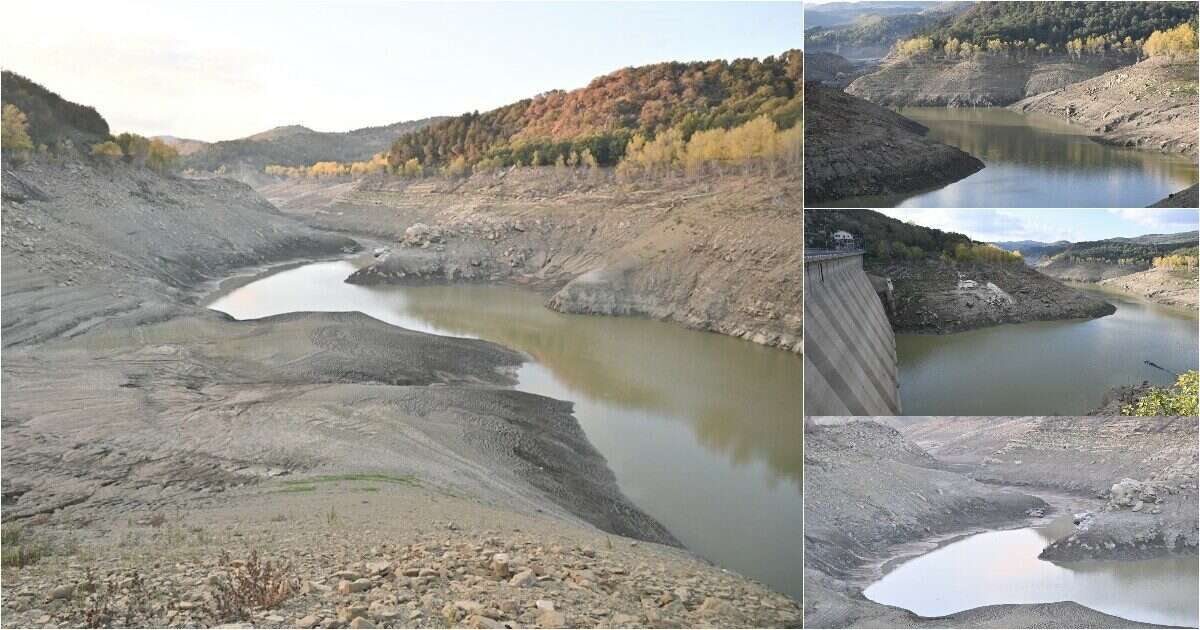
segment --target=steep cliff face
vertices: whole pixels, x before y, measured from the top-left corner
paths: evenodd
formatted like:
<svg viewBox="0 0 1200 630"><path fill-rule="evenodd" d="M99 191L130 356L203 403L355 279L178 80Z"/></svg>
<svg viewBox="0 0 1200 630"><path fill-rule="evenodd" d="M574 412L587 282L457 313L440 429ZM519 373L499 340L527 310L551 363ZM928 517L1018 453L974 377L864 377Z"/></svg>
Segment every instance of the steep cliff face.
<svg viewBox="0 0 1200 630"><path fill-rule="evenodd" d="M837 90L810 83L806 85L805 194L809 204L860 196L906 193L947 184L976 172L985 166L980 160L956 148L933 141L923 136L929 130L918 123L877 105Z"/></svg>
<svg viewBox="0 0 1200 630"><path fill-rule="evenodd" d="M977 54L965 59L951 59L935 56L907 57L892 55L885 59L878 70L855 80L845 89L848 93L884 106L1004 106L1033 95L1059 89L1071 84L1091 78L1127 63L1128 59L1117 57L1092 57L1079 60L1063 55L1021 57L998 54Z"/></svg>
<svg viewBox="0 0 1200 630"><path fill-rule="evenodd" d="M1093 139L1106 144L1198 157L1197 133L1200 128L1200 99L1197 94L1198 81L1195 58L1187 61L1157 56L1131 66L1119 68L1087 80L1027 98L1011 105L1011 109L1023 112L1039 112L1059 117L1084 127L1096 134Z"/></svg>

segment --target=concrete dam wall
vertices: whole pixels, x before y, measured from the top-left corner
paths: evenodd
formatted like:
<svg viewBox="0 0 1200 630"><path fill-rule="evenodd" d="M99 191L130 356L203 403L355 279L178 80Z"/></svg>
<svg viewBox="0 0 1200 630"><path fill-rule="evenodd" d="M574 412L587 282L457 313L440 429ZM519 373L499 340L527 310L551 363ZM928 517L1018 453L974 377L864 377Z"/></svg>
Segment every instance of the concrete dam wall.
<svg viewBox="0 0 1200 630"><path fill-rule="evenodd" d="M805 409L806 415L897 415L901 412L898 386L895 338L879 294L864 270L862 253L832 252L814 253L805 257L804 314Z"/></svg>

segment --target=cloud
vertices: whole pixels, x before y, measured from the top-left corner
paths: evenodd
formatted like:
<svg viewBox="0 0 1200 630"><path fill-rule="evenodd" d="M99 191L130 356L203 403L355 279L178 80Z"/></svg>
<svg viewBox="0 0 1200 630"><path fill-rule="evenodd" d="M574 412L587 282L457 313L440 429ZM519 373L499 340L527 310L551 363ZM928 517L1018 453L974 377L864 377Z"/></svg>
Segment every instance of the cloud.
<svg viewBox="0 0 1200 630"><path fill-rule="evenodd" d="M1036 238L1047 230L1032 223L1028 214L1005 210L985 209L888 209L879 211L903 221L909 221L922 226L965 234L975 240L994 241L1021 240Z"/></svg>
<svg viewBox="0 0 1200 630"><path fill-rule="evenodd" d="M1175 232L1196 230L1200 222L1200 211L1193 209L1110 209L1106 211L1127 221L1133 222L1155 231L1166 232Z"/></svg>

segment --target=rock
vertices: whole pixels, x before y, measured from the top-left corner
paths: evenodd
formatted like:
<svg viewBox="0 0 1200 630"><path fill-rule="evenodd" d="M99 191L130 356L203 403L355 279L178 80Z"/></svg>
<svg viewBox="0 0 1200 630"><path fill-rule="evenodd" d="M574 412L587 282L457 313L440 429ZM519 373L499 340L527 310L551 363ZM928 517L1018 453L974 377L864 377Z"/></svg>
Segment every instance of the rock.
<svg viewBox="0 0 1200 630"><path fill-rule="evenodd" d="M322 620L322 618L316 615L311 614L297 620L295 623L295 627L302 629L308 629L313 628L320 624Z"/></svg>
<svg viewBox="0 0 1200 630"><path fill-rule="evenodd" d="M361 578L363 576L359 573L354 571L346 570L336 572L333 577L343 580L350 581L352 582Z"/></svg>
<svg viewBox="0 0 1200 630"><path fill-rule="evenodd" d="M555 611L555 603L551 600L539 599L535 601L535 605L538 610L549 611Z"/></svg>
<svg viewBox="0 0 1200 630"><path fill-rule="evenodd" d="M637 618L631 615L621 613L617 613L612 618L611 623L613 626L620 627L629 626L637 623Z"/></svg>
<svg viewBox="0 0 1200 630"><path fill-rule="evenodd" d="M716 616L729 617L736 616L737 611L730 603L722 599L714 597L707 597L697 609L696 613L702 617L711 617Z"/></svg>
<svg viewBox="0 0 1200 630"><path fill-rule="evenodd" d="M369 579L359 578L352 582L344 579L340 581L337 588L337 592L341 594L349 594L353 593L364 592L372 588L373 584Z"/></svg>
<svg viewBox="0 0 1200 630"><path fill-rule="evenodd" d="M564 614L551 610L541 612L537 619L537 624L543 628L566 628L566 620Z"/></svg>
<svg viewBox="0 0 1200 630"><path fill-rule="evenodd" d="M1042 508L1031 508L1026 512L1027 516L1038 518L1044 517L1046 511Z"/></svg>
<svg viewBox="0 0 1200 630"><path fill-rule="evenodd" d="M364 617L360 617L354 619L350 624L350 628L359 629L372 629L377 627L376 625Z"/></svg>
<svg viewBox="0 0 1200 630"><path fill-rule="evenodd" d="M489 617L480 615L471 615L465 620L464 625L469 628L503 629L507 627L502 623Z"/></svg>
<svg viewBox="0 0 1200 630"><path fill-rule="evenodd" d="M490 569L493 575L500 578L507 578L510 574L510 556L506 553L498 553L494 555L490 564Z"/></svg>
<svg viewBox="0 0 1200 630"><path fill-rule="evenodd" d="M478 611L483 607L480 603L473 600L458 600L454 602L454 607L467 613L472 613Z"/></svg>
<svg viewBox="0 0 1200 630"><path fill-rule="evenodd" d="M357 618L366 616L368 609L366 605L357 604L338 608L337 613L338 620L343 623L348 623Z"/></svg>
<svg viewBox="0 0 1200 630"><path fill-rule="evenodd" d="M381 576L389 574L392 570L390 562L384 561L375 561L366 563L366 570L369 575L377 575Z"/></svg>
<svg viewBox="0 0 1200 630"><path fill-rule="evenodd" d="M270 623L283 623L285 619L283 616L275 614L269 614L263 617L264 620Z"/></svg>
<svg viewBox="0 0 1200 630"><path fill-rule="evenodd" d="M452 603L446 603L443 607L441 611L443 617L447 622L452 623L456 622L459 617L459 609Z"/></svg>
<svg viewBox="0 0 1200 630"><path fill-rule="evenodd" d="M47 594L47 601L53 601L63 599L69 599L74 593L74 585L63 585L50 589Z"/></svg>
<svg viewBox="0 0 1200 630"><path fill-rule="evenodd" d="M510 586L521 588L532 586L535 582L535 577L533 571L530 569L525 569L512 577L509 581Z"/></svg>

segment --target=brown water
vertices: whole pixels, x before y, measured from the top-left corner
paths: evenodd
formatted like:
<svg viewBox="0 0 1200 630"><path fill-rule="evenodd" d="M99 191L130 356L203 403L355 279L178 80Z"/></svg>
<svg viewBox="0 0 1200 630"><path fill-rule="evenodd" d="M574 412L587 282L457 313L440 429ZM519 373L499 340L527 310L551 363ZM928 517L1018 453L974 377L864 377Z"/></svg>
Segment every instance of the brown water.
<svg viewBox="0 0 1200 630"><path fill-rule="evenodd" d="M1117 306L1116 314L1096 319L1034 322L998 326L944 335L896 334L901 399L905 415L1082 415L1100 406L1109 388L1148 381L1162 385L1174 382L1175 374L1146 365L1147 360L1175 372L1196 369L1200 360L1200 338L1196 315L1113 293L1077 287Z"/></svg>
<svg viewBox="0 0 1200 630"><path fill-rule="evenodd" d="M1089 139L1086 131L1045 115L1020 113L1001 108L906 107L897 111L929 128L928 138L959 148L985 162L985 168L965 178L937 189L910 194L851 198L831 204L841 207L982 207L997 208L1030 207L1046 208L1083 207L1123 208L1147 206L1197 182L1198 167L1195 159L1103 145Z"/></svg>
<svg viewBox="0 0 1200 630"><path fill-rule="evenodd" d="M264 277L215 300L208 306L243 320L296 311L358 311L397 326L434 333L486 339L528 353L534 359L520 368L518 389L574 402L576 416L593 445L606 457L623 493L658 520L695 553L798 598L801 592L802 361L798 355L719 335L688 330L676 325L637 318L566 315L543 308L545 297L533 292L495 286L363 287L343 283L354 267L345 261L310 264Z"/></svg>
<svg viewBox="0 0 1200 630"><path fill-rule="evenodd" d="M863 592L866 597L877 602L907 609L923 616L939 616L992 604L1026 604L1070 601L1129 620L1195 628L1200 621L1198 559L1193 557L1138 561L1093 561L1057 564L1037 558L1042 549L1056 539L1069 534L1073 528L1069 514L1041 526L984 533L968 537L901 564Z"/></svg>

